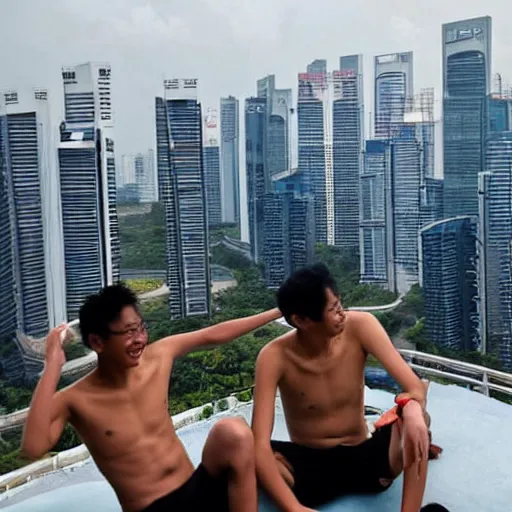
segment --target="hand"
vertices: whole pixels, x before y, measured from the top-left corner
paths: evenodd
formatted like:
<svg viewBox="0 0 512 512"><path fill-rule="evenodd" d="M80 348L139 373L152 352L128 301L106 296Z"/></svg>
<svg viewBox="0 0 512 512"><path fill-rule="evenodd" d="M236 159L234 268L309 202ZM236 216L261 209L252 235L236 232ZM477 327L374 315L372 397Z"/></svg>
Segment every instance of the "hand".
<svg viewBox="0 0 512 512"><path fill-rule="evenodd" d="M66 361L65 354L63 348L63 344L61 340L63 333L68 327L64 324L63 324L51 330L46 339L45 348L46 348L45 355L45 361L47 365L54 365L60 368L63 366Z"/></svg>
<svg viewBox="0 0 512 512"><path fill-rule="evenodd" d="M407 468L417 462L428 460L429 446L429 440L428 429L425 422L423 410L418 402L412 400L403 408L403 424L404 428L403 435L403 447L404 467Z"/></svg>
<svg viewBox="0 0 512 512"><path fill-rule="evenodd" d="M299 507L295 509L293 509L293 512L317 512L319 511L310 508L304 507L306 506L299 505Z"/></svg>

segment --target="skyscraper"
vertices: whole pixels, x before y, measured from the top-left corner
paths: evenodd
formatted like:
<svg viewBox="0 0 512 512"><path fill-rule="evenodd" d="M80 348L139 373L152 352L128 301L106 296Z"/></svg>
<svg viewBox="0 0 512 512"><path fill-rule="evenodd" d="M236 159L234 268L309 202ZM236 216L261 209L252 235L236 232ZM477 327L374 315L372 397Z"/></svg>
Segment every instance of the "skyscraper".
<svg viewBox="0 0 512 512"><path fill-rule="evenodd" d="M266 168L270 176L286 171L290 169L291 154L291 113L293 109L291 89L275 89L275 75L270 75L257 81L257 87L258 97L263 97L267 99L267 131L265 151L266 155Z"/></svg>
<svg viewBox="0 0 512 512"><path fill-rule="evenodd" d="M118 185L118 196L122 199L131 199L135 202L144 203L152 203L158 201L158 180L155 168L155 155L153 149L150 149L144 153L130 154L122 156L122 172L118 173L118 177L121 176L121 181Z"/></svg>
<svg viewBox="0 0 512 512"><path fill-rule="evenodd" d="M239 144L239 101L235 98L230 96L226 98L221 98L220 113L221 144L220 148L221 160L221 187L222 223L240 223L240 179L239 156L240 149Z"/></svg>
<svg viewBox="0 0 512 512"><path fill-rule="evenodd" d="M392 153L391 144L386 140L367 140L365 148L363 172L360 179L361 195L360 241L361 275L361 282L380 284L393 291L395 282L393 260L389 256L393 254L394 240L394 233L391 197L392 191L391 181L392 177Z"/></svg>
<svg viewBox="0 0 512 512"><path fill-rule="evenodd" d="M394 291L401 293L407 293L412 285L418 282L418 248L417 239L420 227L420 212L421 208L420 189L424 180L422 164L422 147L421 142L417 137L418 128L415 124L403 125L401 133L392 140L392 175L391 186L393 225L393 248L389 259L393 260L395 278Z"/></svg>
<svg viewBox="0 0 512 512"><path fill-rule="evenodd" d="M491 71L491 17L478 18L450 23L443 25L443 96L444 178L444 213L448 218L463 215L478 216L478 173L484 171L484 149L486 118L486 99L490 91Z"/></svg>
<svg viewBox="0 0 512 512"><path fill-rule="evenodd" d="M482 309L481 313L483 352L495 354L500 358L507 370L512 370L512 131L491 133L487 141L486 167L489 171L479 174L479 239L481 243L478 248L480 268L479 285Z"/></svg>
<svg viewBox="0 0 512 512"><path fill-rule="evenodd" d="M297 168L277 174L272 178L274 191L264 195L264 260L266 285L270 288L278 288L287 277L300 268L313 263L315 238L314 233L314 197L303 190L302 181L297 174Z"/></svg>
<svg viewBox="0 0 512 512"><path fill-rule="evenodd" d="M465 216L444 220L425 226L420 233L420 252L422 259L422 271L420 277L420 284L423 289L425 299L426 327L429 340L436 344L447 348L468 351L476 350L480 344L477 303L478 297L476 263L476 247L477 227L475 218Z"/></svg>
<svg viewBox="0 0 512 512"><path fill-rule="evenodd" d="M55 167L51 159L52 141L47 92L44 88L30 91L9 90L0 95L0 327L1 362L3 371L8 378L16 380L23 377L24 371L21 358L16 346L15 339L18 334L39 337L65 319L61 228L59 215L58 184Z"/></svg>
<svg viewBox="0 0 512 512"><path fill-rule="evenodd" d="M145 153L141 153L135 156L135 171L137 188L140 202L143 203L152 203L158 201L157 179L155 171L154 154L154 150L150 149Z"/></svg>
<svg viewBox="0 0 512 512"><path fill-rule="evenodd" d="M374 60L375 84L375 138L390 138L394 136L400 131L400 127L404 120L407 101L413 94L413 52L404 52L385 55L376 56Z"/></svg>
<svg viewBox="0 0 512 512"><path fill-rule="evenodd" d="M68 321L76 319L81 305L86 295L97 292L101 287L119 281L120 251L119 230L116 206L116 178L111 97L111 67L106 63L87 63L78 66L62 68L62 76L64 84L65 119L60 128L60 142L58 152L66 282L66 305Z"/></svg>
<svg viewBox="0 0 512 512"><path fill-rule="evenodd" d="M331 103L329 99L329 80L325 71L325 61L316 61L308 66L308 73L299 73L298 80L298 168L301 174L308 183L309 188L315 199L315 213L316 241L323 243L333 242L334 234L334 215L332 199L333 185L332 135L331 126Z"/></svg>
<svg viewBox="0 0 512 512"><path fill-rule="evenodd" d="M256 262L263 261L264 245L264 227L263 197L265 193L271 191L269 175L266 168L265 144L267 129L267 99L263 97L245 99L245 105L246 167L249 234L252 255Z"/></svg>
<svg viewBox="0 0 512 512"><path fill-rule="evenodd" d="M354 249L359 248L359 202L360 198L359 181L363 160L364 116L362 55L353 55L340 57L340 71L333 72L334 90L333 115L333 174L334 196L334 244L339 247Z"/></svg>
<svg viewBox="0 0 512 512"><path fill-rule="evenodd" d="M158 171L161 194L160 200L165 204L166 221L167 283L169 287L169 308L172 319L210 314L210 274L205 176L203 167L202 122L201 106L197 99L197 79L171 79L164 82L165 94L164 98L156 97L156 126Z"/></svg>
<svg viewBox="0 0 512 512"><path fill-rule="evenodd" d="M219 226L222 220L221 215L221 197L220 174L220 163L219 140L217 114L217 110L213 109L209 109L204 117L204 128L203 133L204 147L203 151L204 157L204 169L208 210L208 226Z"/></svg>

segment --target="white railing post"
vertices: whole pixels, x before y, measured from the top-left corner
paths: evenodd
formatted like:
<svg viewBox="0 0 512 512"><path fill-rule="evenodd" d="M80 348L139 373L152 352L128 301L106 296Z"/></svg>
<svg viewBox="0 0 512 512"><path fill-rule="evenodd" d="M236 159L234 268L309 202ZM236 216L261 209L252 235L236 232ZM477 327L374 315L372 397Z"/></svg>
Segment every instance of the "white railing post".
<svg viewBox="0 0 512 512"><path fill-rule="evenodd" d="M483 379L483 392L485 396L489 397L489 388L488 375L487 371L484 371L482 381Z"/></svg>

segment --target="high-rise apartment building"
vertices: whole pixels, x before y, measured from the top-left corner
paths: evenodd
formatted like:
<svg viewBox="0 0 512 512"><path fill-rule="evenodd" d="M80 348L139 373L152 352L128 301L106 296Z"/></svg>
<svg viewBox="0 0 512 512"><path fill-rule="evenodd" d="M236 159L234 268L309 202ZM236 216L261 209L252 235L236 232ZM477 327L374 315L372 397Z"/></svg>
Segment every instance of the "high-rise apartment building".
<svg viewBox="0 0 512 512"><path fill-rule="evenodd" d="M220 140L221 170L221 189L222 223L240 223L240 172L239 155L240 151L239 132L239 100L230 96L225 98L221 98L220 109L220 125L221 135Z"/></svg>
<svg viewBox="0 0 512 512"><path fill-rule="evenodd" d="M201 106L197 98L197 79L172 79L164 81L165 97L156 97L156 119L157 153L160 199L165 205L166 223L167 282L169 287L169 307L172 320L190 316L210 314L210 270L208 242L207 207L205 177L203 165L202 115Z"/></svg>
<svg viewBox="0 0 512 512"><path fill-rule="evenodd" d="M264 231L263 198L264 194L270 191L270 179L266 167L266 159L264 150L267 130L267 98L246 98L245 105L246 169L249 236L252 255L256 262L263 261L264 241Z"/></svg>
<svg viewBox="0 0 512 512"><path fill-rule="evenodd" d="M492 353L500 358L507 370L512 370L512 131L504 131L491 133L487 139L486 162L486 172L479 174L479 228L478 232L480 243L478 247L479 259L479 289L481 301L482 349L483 353Z"/></svg>
<svg viewBox="0 0 512 512"><path fill-rule="evenodd" d="M270 75L257 81L257 89L258 97L262 97L267 99L267 134L265 143L266 165L267 171L271 177L277 174L290 169L291 165L291 117L293 109L291 89L275 89L275 75Z"/></svg>
<svg viewBox="0 0 512 512"><path fill-rule="evenodd" d="M118 195L130 202L147 203L152 203L158 201L158 179L156 171L154 150L150 149L145 153L131 154L122 156L122 172L117 174L122 176L122 187L118 187Z"/></svg>
<svg viewBox="0 0 512 512"><path fill-rule="evenodd" d="M340 57L340 71L334 71L332 76L334 84L333 113L333 147L334 245L344 248L355 249L359 248L359 221L360 199L359 180L363 162L364 118L363 59L361 55L353 55Z"/></svg>
<svg viewBox="0 0 512 512"><path fill-rule="evenodd" d="M111 67L104 63L88 63L62 69L62 76L64 85L65 119L60 128L60 143L58 149L66 286L66 308L68 321L76 319L85 296L96 292L102 287L119 280L120 254L119 229L116 205L116 177L113 132L113 119L111 99Z"/></svg>
<svg viewBox="0 0 512 512"><path fill-rule="evenodd" d="M392 256L394 246L392 204L391 198L392 190L391 182L392 176L392 151L391 144L386 140L368 140L365 145L364 164L360 182L361 194L360 239L361 282L381 284L392 291L395 287L394 270Z"/></svg>
<svg viewBox="0 0 512 512"><path fill-rule="evenodd" d="M264 195L264 261L266 285L270 288L278 289L285 279L298 269L313 263L314 257L315 231L314 220L314 201L313 196L304 190L302 179L298 176L297 169L292 169L273 176L273 191Z"/></svg>
<svg viewBox="0 0 512 512"><path fill-rule="evenodd" d="M25 376L23 361L16 344L18 335L36 337L44 336L50 328L65 320L64 285L61 230L59 214L58 184L55 166L52 159L53 149L47 91L43 89L29 90L9 90L0 94L0 340L2 373L9 379L18 380Z"/></svg>
<svg viewBox="0 0 512 512"><path fill-rule="evenodd" d="M203 138L203 153L205 181L208 210L208 226L218 226L222 223L221 208L221 193L220 158L218 119L217 109L209 109L204 117Z"/></svg>
<svg viewBox="0 0 512 512"><path fill-rule="evenodd" d="M316 241L323 243L334 243L333 167L332 140L332 109L330 79L325 71L325 61L316 61L308 66L308 73L299 73L298 80L298 168L301 174L308 183L309 188L315 199L315 211Z"/></svg>
<svg viewBox="0 0 512 512"><path fill-rule="evenodd" d="M374 93L375 103L375 138L392 138L398 134L403 123L408 99L413 96L413 52L408 52L397 53L377 56L374 59L375 87Z"/></svg>
<svg viewBox="0 0 512 512"><path fill-rule="evenodd" d="M444 213L448 218L463 215L478 216L478 174L484 170L486 115L486 104L491 85L491 17L483 17L443 24L442 56L443 60L443 111L444 163Z"/></svg>
<svg viewBox="0 0 512 512"><path fill-rule="evenodd" d="M480 340L477 303L478 297L476 259L477 226L476 219L468 216L442 220L424 227L420 232L420 252L422 260L420 280L425 299L425 314L428 339L435 344L452 349L467 351L477 350Z"/></svg>

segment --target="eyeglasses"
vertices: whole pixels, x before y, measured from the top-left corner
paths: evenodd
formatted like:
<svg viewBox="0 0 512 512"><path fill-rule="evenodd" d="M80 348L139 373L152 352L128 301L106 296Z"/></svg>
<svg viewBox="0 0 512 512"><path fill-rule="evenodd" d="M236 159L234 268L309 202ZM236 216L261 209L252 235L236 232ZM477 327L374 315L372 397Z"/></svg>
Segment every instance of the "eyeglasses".
<svg viewBox="0 0 512 512"><path fill-rule="evenodd" d="M147 332L147 325L145 322L141 322L137 327L133 327L122 331L118 331L108 330L109 334L119 336L121 336L126 339L133 339L137 334Z"/></svg>

